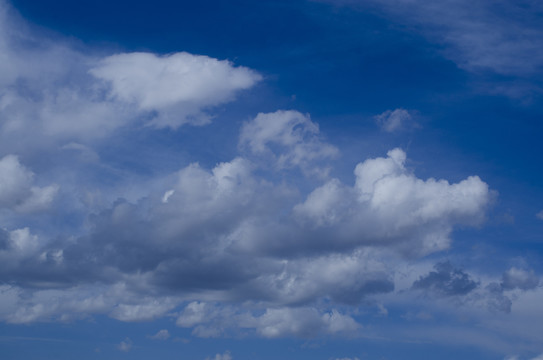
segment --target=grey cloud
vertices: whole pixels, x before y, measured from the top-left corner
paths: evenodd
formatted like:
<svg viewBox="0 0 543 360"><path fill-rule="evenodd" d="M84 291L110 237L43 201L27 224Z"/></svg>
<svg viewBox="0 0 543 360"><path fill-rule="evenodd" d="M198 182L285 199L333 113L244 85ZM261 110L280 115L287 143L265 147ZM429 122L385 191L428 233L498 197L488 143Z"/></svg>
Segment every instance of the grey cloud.
<svg viewBox="0 0 543 360"><path fill-rule="evenodd" d="M122 321L147 321L170 314L187 302L178 319L178 325L191 327L197 336L219 336L226 329L246 329L264 337L298 336L303 337L351 333L360 327L352 317L337 310L338 306L353 306L374 295L393 292L392 267L380 254L387 251L410 259L448 249L454 227L481 224L491 197L488 185L475 175L452 185L445 180L421 179L406 167L407 155L400 148L389 151L385 157L365 159L354 168L353 185L327 178L327 162L339 154L337 148L326 142L311 118L294 110L259 114L242 127L239 146L244 155L209 168L193 163L161 178L135 196L94 207L78 199L67 208L82 208L80 218L68 218L78 225L56 234L19 225L0 231L0 283L0 307L0 319L7 322L66 321L101 313ZM98 138L112 136L123 126L151 124L157 127L175 127L185 124L201 125L211 118L210 108L232 100L239 90L248 89L261 78L254 71L223 61L184 53L165 56L137 53L103 57L79 53L67 44L54 44L37 37L28 41L24 51L15 51L13 46L23 41L12 34L18 30L2 11L0 26L0 53L1 117L7 119L0 127L0 153L8 149L60 149L64 153L76 150L87 163L101 160L91 144ZM44 204L52 205L53 189L42 184L15 156L8 155L1 158L0 206L22 212L35 210ZM276 180L278 173L294 168L326 180L306 196L293 184ZM464 292L470 282L453 272L449 288ZM169 91L175 82L189 79L193 85ZM262 166L261 157L274 159L276 167ZM28 139L29 128L38 135L22 144L13 139ZM164 71L163 76L146 76ZM176 116L179 105L185 109ZM20 36L31 36L23 29ZM186 67L190 73L177 72Z"/></svg>
<svg viewBox="0 0 543 360"><path fill-rule="evenodd" d="M511 290L515 289L528 290L536 288L539 284L539 278L535 274L533 270L529 271L513 267L503 274L502 279L501 285L504 290Z"/></svg>
<svg viewBox="0 0 543 360"><path fill-rule="evenodd" d="M38 293L40 288L74 289L85 284L98 283L106 287L98 293L117 289L112 301L80 312L90 314L95 310L124 321L143 321L163 316L177 306L182 299L233 302L257 301L268 307L310 306L324 300L337 304L356 305L371 295L390 292L395 288L390 275L392 270L377 255L380 248L403 252L402 246L410 247L412 256L442 250L443 246L427 245L418 241L422 235L428 236L431 244L435 244L436 236L446 237L455 223L470 224L483 213L488 194L487 185L475 178L456 184L419 180L403 168L404 153L399 149L391 151L388 158L369 159L357 166L355 187L349 188L336 180L314 191L304 203L295 205L295 191L282 184L276 185L258 177L249 161L241 158L218 164L209 171L194 163L177 172L167 187L155 191L135 203L120 199L108 209L89 218L89 233L76 239L69 238L37 244L2 270L0 277L4 280ZM54 317L58 314L70 314L74 309L70 294L64 301L44 312L35 307L44 302L32 296L19 321ZM459 273L454 271L443 291L461 291L470 285ZM421 194L415 204L398 195L392 204L387 199L394 194L402 194L410 186ZM33 244L34 237L27 229L13 234L21 239L21 243ZM325 318L310 316L304 309L295 319L321 322ZM435 200L457 191L462 195L447 203ZM196 332L212 336L212 328L200 324ZM276 313L270 309L270 315L259 320L294 314L286 312ZM303 334L307 332L288 328L280 331ZM398 224L391 236L389 223ZM171 192L167 202L162 200L164 192ZM133 294L138 294L133 301L124 300ZM263 329L259 334L269 336Z"/></svg>
<svg viewBox="0 0 543 360"><path fill-rule="evenodd" d="M485 295L487 299L487 305L488 309L492 312L497 312L510 313L511 311L512 303L511 299L507 296L503 294L503 287L499 284L494 282L487 285L485 289L488 292Z"/></svg>
<svg viewBox="0 0 543 360"><path fill-rule="evenodd" d="M470 275L459 269L453 267L449 261L438 263L434 266L435 270L426 275L421 277L412 284L414 289L430 290L442 295L449 296L459 296L466 295L478 287L478 283L472 279Z"/></svg>
<svg viewBox="0 0 543 360"><path fill-rule="evenodd" d="M9 233L4 229L0 228L0 251L5 250L8 248L9 244Z"/></svg>
<svg viewBox="0 0 543 360"><path fill-rule="evenodd" d="M5 208L19 212L25 213L38 211L46 209L51 205L60 187L55 184L43 187L34 186L35 178L35 174L20 163L19 159L16 155L9 154L0 159L0 208Z"/></svg>

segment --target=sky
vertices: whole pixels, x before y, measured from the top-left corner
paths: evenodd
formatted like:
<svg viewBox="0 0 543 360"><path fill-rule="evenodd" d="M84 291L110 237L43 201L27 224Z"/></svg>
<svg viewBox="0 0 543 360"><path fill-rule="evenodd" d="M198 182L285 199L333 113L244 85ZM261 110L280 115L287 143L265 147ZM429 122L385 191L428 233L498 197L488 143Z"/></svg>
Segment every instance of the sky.
<svg viewBox="0 0 543 360"><path fill-rule="evenodd" d="M543 141L543 4L534 0L467 1L377 0L204 1L0 0L0 351L3 359L369 360L400 359L464 359L543 360Z"/></svg>

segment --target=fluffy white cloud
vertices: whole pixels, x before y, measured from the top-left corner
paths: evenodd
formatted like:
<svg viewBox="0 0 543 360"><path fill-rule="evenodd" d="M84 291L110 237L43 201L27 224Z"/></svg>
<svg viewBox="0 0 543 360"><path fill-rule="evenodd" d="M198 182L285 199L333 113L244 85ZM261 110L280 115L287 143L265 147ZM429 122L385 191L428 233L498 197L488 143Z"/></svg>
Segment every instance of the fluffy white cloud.
<svg viewBox="0 0 543 360"><path fill-rule="evenodd" d="M201 125L208 123L211 117L206 111L210 107L222 104L232 99L237 91L250 88L261 79L260 75L246 67L234 67L232 63L215 59L205 56L194 55L184 52L160 57L149 53L133 53L113 55L100 61L99 65L91 69L90 73L96 77L107 81L111 84L113 97L122 101L136 104L140 109L148 111L157 111L158 115L152 119L152 124L158 127L169 127L176 128L186 123Z"/></svg>
<svg viewBox="0 0 543 360"><path fill-rule="evenodd" d="M338 238L344 236L357 243L379 243L388 244L394 241L408 253L422 255L445 249L449 246L450 240L449 235L454 224L476 225L484 219L485 209L492 198L486 183L476 176L472 176L456 184L451 184L445 180L419 179L405 167L406 155L401 149L395 149L388 152L388 158L369 159L357 165L355 170L356 180L354 187L347 186L334 179L313 191L304 202L294 207L294 212L300 221L307 222L318 228L333 225L338 227Z"/></svg>
<svg viewBox="0 0 543 360"><path fill-rule="evenodd" d="M184 124L201 125L208 123L213 116L212 108L234 100L238 92L252 87L263 78L254 71L244 67L236 67L231 62L182 52L164 56L147 53L124 53L103 57L91 54L93 49L77 50L67 41L52 41L36 34L20 19L12 8L3 1L0 5L0 84L0 154L7 149L18 152L48 148L68 143L83 143L110 136L115 131L130 124L150 123L157 127L169 127L176 128Z"/></svg>
<svg viewBox="0 0 543 360"><path fill-rule="evenodd" d="M44 187L33 186L34 180L34 173L21 164L17 156L11 155L7 155L0 159L0 208L6 208L22 212L30 212L42 210L48 208L54 199L59 189L58 185L52 185Z"/></svg>
<svg viewBox="0 0 543 360"><path fill-rule="evenodd" d="M338 149L331 145L324 142L319 136L319 128L317 124L311 121L309 116L293 110L285 111L280 110L273 113L260 113L251 121L244 124L240 136L240 146L248 148L253 154L264 156L271 156L279 169L298 166L305 170L309 170L309 163L319 160L335 158L339 153Z"/></svg>

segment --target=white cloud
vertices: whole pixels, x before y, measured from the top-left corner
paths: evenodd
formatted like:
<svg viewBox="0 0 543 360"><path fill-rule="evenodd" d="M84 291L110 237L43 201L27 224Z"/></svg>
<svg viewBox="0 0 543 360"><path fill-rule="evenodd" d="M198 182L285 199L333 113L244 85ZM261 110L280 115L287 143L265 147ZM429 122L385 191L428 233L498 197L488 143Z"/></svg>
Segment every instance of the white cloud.
<svg viewBox="0 0 543 360"><path fill-rule="evenodd" d="M338 226L337 238L341 239L343 233L358 243L396 243L408 253L415 255L422 255L445 249L449 246L450 240L449 236L454 224L476 225L484 219L485 209L492 198L486 183L476 176L472 176L456 184L451 184L445 180L419 179L404 166L406 155L401 149L395 149L388 152L388 158L369 159L357 165L355 170L356 180L354 187L349 187L334 179L316 189L308 196L306 201L296 206L293 211L300 221L309 223L318 228L330 225Z"/></svg>
<svg viewBox="0 0 543 360"><path fill-rule="evenodd" d="M206 358L206 360L231 360L233 359L229 351L227 351L222 354L216 354L214 357L210 358Z"/></svg>
<svg viewBox="0 0 543 360"><path fill-rule="evenodd" d="M244 67L236 67L231 62L182 52L161 56L150 53L124 53L103 57L93 54L94 48L76 48L67 40L58 39L52 40L40 35L24 23L10 6L2 2L0 16L0 116L3 120L0 126L0 154L7 151L21 153L25 151L38 151L57 147L61 144L71 143L86 146L89 142L109 136L117 130L131 124L150 123L157 127L169 127L176 128L184 124L201 125L208 123L213 116L213 108L234 100L239 91L253 87L263 77L254 71Z"/></svg>
<svg viewBox="0 0 543 360"><path fill-rule="evenodd" d="M339 152L337 148L325 142L320 138L318 125L310 120L309 116L293 110L287 111L280 110L273 113L260 113L251 121L244 124L241 130L240 139L240 147L249 149L254 154L262 156L271 156L279 169L297 166L304 170L315 169L315 163L311 169L309 165L313 162L320 160L332 159L338 156Z"/></svg>
<svg viewBox="0 0 543 360"><path fill-rule="evenodd" d="M541 211L536 214L536 216L537 218L543 220L543 210Z"/></svg>
<svg viewBox="0 0 543 360"><path fill-rule="evenodd" d="M118 304L109 315L115 319L127 322L150 321L162 316L177 306L178 299L165 298L159 299L138 299L136 304Z"/></svg>
<svg viewBox="0 0 543 360"><path fill-rule="evenodd" d="M133 343L131 339L127 337L117 345L118 350L125 352L126 352L130 351L133 345Z"/></svg>
<svg viewBox="0 0 543 360"><path fill-rule="evenodd" d="M0 206L5 207L11 207L22 201L25 198L29 196L30 188L33 182L33 173L21 165L17 157L13 155L5 155L0 161Z"/></svg>
<svg viewBox="0 0 543 360"><path fill-rule="evenodd" d="M412 121L413 117L407 110L399 108L401 109L388 110L379 115L375 116L375 118L378 124L384 131L389 132L395 132L406 128L407 127L412 125Z"/></svg>
<svg viewBox="0 0 543 360"><path fill-rule="evenodd" d="M59 189L59 185L52 185L44 187L33 186L34 180L34 173L21 164L17 156L13 155L7 155L0 159L0 208L6 208L22 212L32 212L47 209L53 201Z"/></svg>
<svg viewBox="0 0 543 360"><path fill-rule="evenodd" d="M507 290L517 289L528 290L533 289L539 285L539 278L535 274L533 270L529 271L513 267L503 274L502 279L502 287Z"/></svg>
<svg viewBox="0 0 543 360"><path fill-rule="evenodd" d="M245 67L234 67L232 63L211 58L206 56L194 55L183 52L165 56L158 56L148 53L129 53L110 56L100 61L99 65L91 69L90 73L100 79L105 80L111 84L113 97L124 102L136 104L141 110L158 112L157 116L150 122L157 127L169 127L176 128L184 124L203 125L210 121L211 115L206 111L210 108L232 100L237 91L247 89L251 87L262 78L259 74Z"/></svg>
<svg viewBox="0 0 543 360"><path fill-rule="evenodd" d="M267 309L263 315L255 319L258 332L263 336L269 338L284 337L292 335L306 337L318 336L321 331L326 334L349 333L353 333L361 326L350 317L343 315L334 310L329 313L319 314L315 309L307 308L283 308L279 309Z"/></svg>
<svg viewBox="0 0 543 360"><path fill-rule="evenodd" d="M324 335L332 335L337 334L352 335L361 327L352 317L340 313L336 310L322 311L312 307L304 307L290 308L286 307L276 308L267 308L263 314L255 315L246 310L229 307L220 307L216 305L200 302L192 302L186 306L177 321L177 326L188 327L194 327L193 335L204 337L212 337L221 336L227 331L238 328L255 330L259 335L268 338L276 338L292 336L307 338Z"/></svg>
<svg viewBox="0 0 543 360"><path fill-rule="evenodd" d="M169 332L167 329L161 329L163 330L159 330L155 335L147 336L151 339L156 340L166 340L170 337L170 333Z"/></svg>

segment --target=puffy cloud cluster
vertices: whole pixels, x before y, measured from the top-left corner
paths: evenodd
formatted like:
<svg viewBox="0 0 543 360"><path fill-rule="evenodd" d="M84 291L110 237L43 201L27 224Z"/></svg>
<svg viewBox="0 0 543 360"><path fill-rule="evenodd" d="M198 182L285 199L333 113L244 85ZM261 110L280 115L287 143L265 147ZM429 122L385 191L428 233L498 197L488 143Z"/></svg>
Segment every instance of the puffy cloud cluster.
<svg viewBox="0 0 543 360"><path fill-rule="evenodd" d="M241 130L240 141L240 147L249 149L254 154L268 157L274 160L279 169L297 166L302 168L302 170L315 172L314 162L323 159L332 159L340 153L337 148L323 141L319 136L319 126L310 120L309 116L293 110L287 111L277 111L273 113L259 113L252 121L245 123Z"/></svg>
<svg viewBox="0 0 543 360"><path fill-rule="evenodd" d="M32 212L47 209L52 203L59 188L56 184L43 187L34 186L35 178L34 173L21 164L17 156L13 155L7 155L0 159L0 208L9 209L21 212Z"/></svg>
<svg viewBox="0 0 543 360"><path fill-rule="evenodd" d="M240 155L210 168L196 163L181 166L173 173L148 176L137 195L95 207L80 198L77 175L69 184L75 195L62 197L63 204L54 208L57 193L68 188L31 171L14 155L28 149L76 151L85 162L94 164L83 176L97 178L97 193L110 179L101 179L101 155L94 149L96 138L115 137L121 129L137 126L141 132L187 124L203 125L213 117L212 108L233 100L239 91L251 88L262 78L255 71L216 59L183 53L162 56L146 53L128 53L102 57L74 50L68 45L38 40L8 15L11 10L0 1L0 73L0 208L21 223L30 222L28 226L0 225L0 320L9 322L68 321L101 313L122 321L147 321L175 313L178 326L192 328L195 336L221 336L234 331L249 332L270 338L289 336L308 337L355 333L361 329L354 307L376 296L394 292L395 259L411 260L449 248L454 227L481 224L492 195L487 184L475 175L453 184L445 180L419 179L407 165L407 154L401 149L390 150L385 157L361 159L349 184L329 176L330 162L340 151L326 141L310 117L295 110L260 113L241 127L239 142ZM459 270L436 268L436 272L420 280L420 286L446 292L470 289L473 281ZM71 227L52 231L37 210L78 208L78 216L65 216ZM512 269L503 276L501 291L533 288L535 275ZM293 168L320 181L318 187L299 189L300 175ZM401 112L387 117L386 124L395 129L403 123ZM130 178L120 187L142 179L130 176L132 167L116 164ZM42 173L53 173L63 166L44 163ZM119 344L119 350L129 351L133 343L128 338ZM169 334L161 331L153 337L162 340ZM443 277L445 286L435 282Z"/></svg>
<svg viewBox="0 0 543 360"><path fill-rule="evenodd" d="M395 149L388 152L388 158L369 159L357 165L355 171L356 179L354 187L345 186L335 179L314 190L305 201L293 208L298 220L314 228L336 227L336 237L339 242L374 244L395 244L407 254L422 255L445 249L449 246L452 224L463 224L474 225L483 221L484 211L491 197L488 187L477 175L470 177L456 184L451 184L444 180L427 179L423 180L419 179L405 167L406 155L401 149Z"/></svg>
<svg viewBox="0 0 543 360"><path fill-rule="evenodd" d="M122 199L92 218L89 233L81 237L47 242L37 246L27 229L10 233L8 242L25 249L27 261L16 262L2 271L1 279L15 284L8 292L18 306L3 318L12 322L70 318L99 313L124 321L151 320L171 312L185 300L191 301L177 321L180 326L193 327L197 336L219 336L227 329L238 327L250 329L264 337L305 336L353 332L359 326L355 320L337 310L333 306L356 305L369 296L391 292L395 289L387 256L394 253L415 257L444 249L449 245L452 228L457 224L479 224L490 196L487 185L475 176L456 184L433 180L420 180L403 166L407 157L403 151L396 149L389 152L387 158L369 159L356 166L354 186L347 186L334 179L317 188L300 202L297 190L283 184L274 184L254 173L255 164L244 158L236 158L207 170L196 164L191 164L170 177L169 185L134 203ZM34 286L44 287L54 283L71 290L32 290ZM214 304L253 302L253 307L209 305ZM460 274L452 272L451 286L462 280ZM85 287L93 283L103 284L98 287Z"/></svg>

